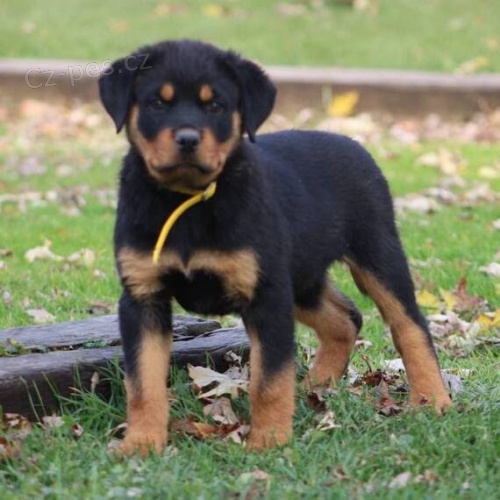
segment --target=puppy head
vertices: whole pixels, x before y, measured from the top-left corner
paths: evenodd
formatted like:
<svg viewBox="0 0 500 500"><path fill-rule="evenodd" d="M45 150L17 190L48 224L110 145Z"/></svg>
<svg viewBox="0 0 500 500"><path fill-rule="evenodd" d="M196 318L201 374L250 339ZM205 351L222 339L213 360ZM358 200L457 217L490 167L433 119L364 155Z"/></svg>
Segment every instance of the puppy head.
<svg viewBox="0 0 500 500"><path fill-rule="evenodd" d="M159 182L171 189L203 189L221 173L228 157L241 140L242 134L246 132L252 142L258 128L271 112L275 97L275 88L260 67L234 53L220 50L211 45L192 41L168 41L141 49L125 58L115 61L102 75L99 81L100 96L106 110L114 121L118 132L126 125L129 140L142 156L150 175Z"/></svg>

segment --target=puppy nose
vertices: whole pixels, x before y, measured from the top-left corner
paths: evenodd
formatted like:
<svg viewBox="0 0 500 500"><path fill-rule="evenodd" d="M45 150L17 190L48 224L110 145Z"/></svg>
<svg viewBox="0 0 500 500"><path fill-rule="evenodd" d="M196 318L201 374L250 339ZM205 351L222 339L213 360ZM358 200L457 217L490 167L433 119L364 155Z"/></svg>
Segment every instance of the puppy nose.
<svg viewBox="0 0 500 500"><path fill-rule="evenodd" d="M182 128L177 130L175 134L174 139L179 148L180 151L184 153L191 153L195 151L199 145L201 140L201 136L199 131L193 128Z"/></svg>

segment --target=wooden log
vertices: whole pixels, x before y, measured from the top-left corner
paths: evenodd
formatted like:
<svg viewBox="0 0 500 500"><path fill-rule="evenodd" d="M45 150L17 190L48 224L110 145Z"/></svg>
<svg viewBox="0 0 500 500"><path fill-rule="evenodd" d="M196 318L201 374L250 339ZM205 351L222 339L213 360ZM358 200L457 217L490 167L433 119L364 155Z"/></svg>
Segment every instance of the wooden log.
<svg viewBox="0 0 500 500"><path fill-rule="evenodd" d="M0 347L2 344L6 350L13 348L21 352L42 352L50 350L67 349L73 349L85 346L101 346L116 345L120 343L117 315L108 315L77 321L35 326L19 327L0 331ZM201 334L220 328L220 324L213 320L206 320L189 316L175 315L173 319L174 340L187 340Z"/></svg>
<svg viewBox="0 0 500 500"><path fill-rule="evenodd" d="M86 390L90 389L92 377L96 371L101 372L116 362L122 367L123 357L119 346L83 348L73 350L60 350L44 353L35 353L0 358L0 406L4 412L20 413L30 418L38 418L58 410L60 406L57 395L65 397L71 395L74 386ZM202 333L198 333L212 324L219 326L217 322L205 322L191 318L179 322L176 316L176 321L179 326L177 332L184 329L185 335L178 335L179 340L174 340L172 362L177 366L184 366L188 364L213 364L217 369L222 369L228 365L226 355L230 350L247 359L249 346L245 330L240 328L219 329ZM49 325L8 330L0 333L2 343L14 333L17 339L21 338L29 345L40 346L40 342L31 342L37 331L54 328L60 333L52 334L52 341L44 343L62 345L60 337L67 331L73 331L73 339L82 339L75 330L88 331L102 339L109 339L102 332L107 326L110 331L116 328L116 316L106 316L67 324ZM102 377L96 391L105 396L109 393L109 383ZM198 332L197 336L189 335L194 332ZM67 344L61 347L67 349Z"/></svg>

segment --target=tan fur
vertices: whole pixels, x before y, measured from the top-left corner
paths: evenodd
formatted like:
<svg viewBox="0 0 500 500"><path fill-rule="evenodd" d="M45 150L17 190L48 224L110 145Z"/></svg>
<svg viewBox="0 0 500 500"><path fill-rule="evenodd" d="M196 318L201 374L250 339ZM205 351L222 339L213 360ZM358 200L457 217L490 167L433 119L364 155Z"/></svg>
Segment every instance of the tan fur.
<svg viewBox="0 0 500 500"><path fill-rule="evenodd" d="M349 309L342 297L331 285L326 284L320 306L316 309L295 308L296 320L315 330L319 342L319 347L314 364L305 381L306 387L311 387L338 382L346 370L352 350L354 346L357 334L356 328L349 316Z"/></svg>
<svg viewBox="0 0 500 500"><path fill-rule="evenodd" d="M120 275L122 279L125 283L133 297L140 299L146 298L156 293L161 290L160 276L158 272L158 268L153 264L151 257L130 248L125 247L120 250L117 259L119 265Z"/></svg>
<svg viewBox="0 0 500 500"><path fill-rule="evenodd" d="M251 410L251 430L248 445L249 450L257 450L286 444L292 436L293 429L292 422L295 406L295 370L292 362L270 378L265 376L262 369L262 359L261 346L257 336L254 332L249 331L251 347L250 358L250 386L249 391Z"/></svg>
<svg viewBox="0 0 500 500"><path fill-rule="evenodd" d="M372 274L358 266L352 261L348 260L349 267L357 284L369 294L378 306L385 320L390 327L394 342L403 359L410 385L410 403L416 405L428 402L433 403L437 411L441 412L447 407L451 405L451 400L444 386L437 361L433 352L426 339L425 333L406 313L404 307L391 292L386 289Z"/></svg>
<svg viewBox="0 0 500 500"><path fill-rule="evenodd" d="M151 450L159 453L167 443L167 429L169 409L166 386L171 348L171 335L162 332L146 330L141 333L141 341L137 361L137 375L135 379L126 379L125 383L127 395L127 414L128 426L124 440L120 447L120 453L129 454L139 451L144 456Z"/></svg>
<svg viewBox="0 0 500 500"><path fill-rule="evenodd" d="M210 172L203 173L189 165L179 166L182 161L174 136L174 131L170 129L162 129L155 138L150 140L145 138L141 133L138 127L139 108L134 104L129 112L128 131L130 139L138 148L146 164L149 173L152 177L173 190L177 188L202 189L215 180L222 171L228 156L240 140L241 136L241 118L239 113L235 112L232 119L233 123L232 133L229 139L222 143L218 142L210 129L202 129L201 134L201 142L193 160L201 165L210 168ZM175 169L169 170L168 166L177 165Z"/></svg>
<svg viewBox="0 0 500 500"><path fill-rule="evenodd" d="M252 300L258 282L259 268L257 257L252 250L238 250L230 252L203 250L195 252L185 264L177 253L167 250L162 253L157 265L153 263L150 254L127 248L123 248L118 255L121 276L130 289L131 294L138 299L143 299L161 290L161 276L173 271L179 271L187 276L198 271L204 271L213 273L220 277L224 286L225 292L230 299L243 298L247 300Z"/></svg>
<svg viewBox="0 0 500 500"><path fill-rule="evenodd" d="M201 86L199 94L199 97L201 101L206 103L212 100L214 96L213 88L209 85L205 84Z"/></svg>
<svg viewBox="0 0 500 500"><path fill-rule="evenodd" d="M175 89L171 83L166 83L161 87L160 92L160 96L167 102L172 101L174 97L175 93Z"/></svg>

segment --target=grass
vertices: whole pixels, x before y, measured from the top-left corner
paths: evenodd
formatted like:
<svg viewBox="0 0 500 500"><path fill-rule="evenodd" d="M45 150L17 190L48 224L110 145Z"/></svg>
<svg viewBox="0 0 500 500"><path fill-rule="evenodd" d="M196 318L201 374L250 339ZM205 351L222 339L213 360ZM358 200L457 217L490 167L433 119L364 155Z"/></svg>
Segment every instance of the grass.
<svg viewBox="0 0 500 500"><path fill-rule="evenodd" d="M248 454L238 445L231 445L217 440L201 442L183 434L172 434L171 446L162 457L134 458L124 461L108 456L105 445L111 429L125 418L123 390L117 368L109 373L114 389L109 401L83 391L63 403L64 427L48 431L36 426L23 442L20 456L0 462L0 495L1 499L48 498L248 498L456 498L496 498L500 480L498 468L500 403L498 350L474 349L468 356L454 357L446 348L439 351L443 367L450 370L472 370L450 413L443 419L426 410L386 418L376 412L376 390L366 388L360 397L343 388L326 402L340 427L327 432L315 430L319 416L306 405L303 393L299 393L294 440L289 446L263 454ZM57 107L42 116L53 116L60 128L40 129L40 123L26 119L12 119L0 135L0 183L3 193L18 195L29 191L42 194L38 204L22 206L18 201L0 202L0 249L10 249L12 256L0 257L5 266L0 272L0 328L31 323L25 309L42 307L61 321L88 317L92 303L99 300L113 309L119 292L112 261L111 240L114 210L108 199L114 187L124 143L113 135L110 124L90 106L84 113L98 118L96 127L70 129L72 111ZM412 266L420 287L435 293L441 288L451 290L462 276L467 276L469 293L484 297L493 305L498 303L498 283L478 271L499 251L491 221L500 218L499 205L483 202L471 208L456 205L446 206L433 215L407 214L397 219L407 251L414 261L430 264ZM462 177L472 184L479 179L482 166L496 164L500 149L497 144L452 144L448 142L421 142L407 147L388 138L367 145L378 159L397 197L436 185L442 176L437 168L416 165L421 155L447 147L467 161ZM398 356L370 302L359 294L340 265L331 270L340 288L353 297L365 314L364 338L373 342L373 347L356 351L351 366L364 372L367 359L374 368ZM205 421L201 404L192 392L185 371L173 370L172 390L178 396L172 407L172 419L192 417ZM40 260L28 265L24 257L26 250L43 244L46 237L52 241L52 251L64 257L84 247L95 251L95 262L89 265ZM411 472L411 482L400 489L389 485L399 473ZM247 399L241 396L233 405L242 418L248 418ZM75 440L70 429L75 422L84 428L83 436ZM298 335L306 345L313 336L302 328ZM260 481L251 474L262 470L270 477ZM488 180L493 189L500 190L500 179ZM33 135L29 143L18 140L29 132ZM40 168L33 174L33 163Z"/></svg>
<svg viewBox="0 0 500 500"><path fill-rule="evenodd" d="M357 11L335 0L275 2L264 0L217 0L211 3L200 0L172 2L121 0L76 0L72 2L53 0L49 10L43 1L20 0L4 4L0 23L0 46L3 57L87 59L101 61L123 55L143 44L166 38L198 38L235 49L266 64L337 66L375 68L419 69L452 72L468 61L472 61L472 71L500 72L500 39L498 33L499 4L490 0L428 0L422 3L411 0L370 0L371 5L380 6L374 10ZM299 9L299 15L283 14L283 5L294 6Z"/></svg>

